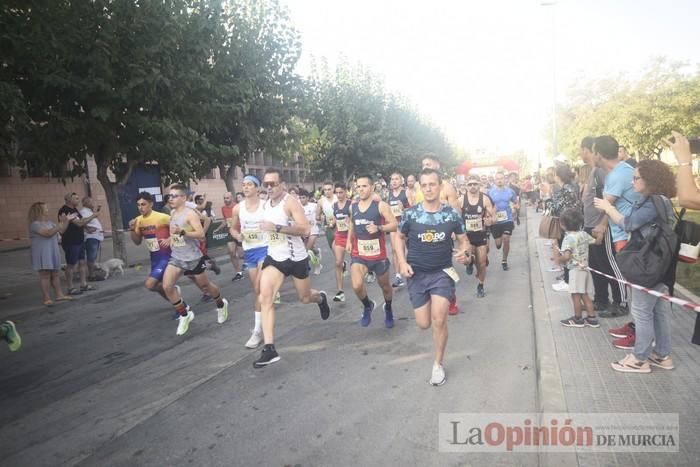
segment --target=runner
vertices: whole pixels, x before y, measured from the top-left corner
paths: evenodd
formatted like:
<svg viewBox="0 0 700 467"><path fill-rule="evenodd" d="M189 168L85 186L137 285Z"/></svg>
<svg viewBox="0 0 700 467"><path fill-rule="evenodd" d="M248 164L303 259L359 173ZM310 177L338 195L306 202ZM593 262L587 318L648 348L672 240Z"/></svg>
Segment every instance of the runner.
<svg viewBox="0 0 700 467"><path fill-rule="evenodd" d="M509 269L507 261L510 247L510 238L514 228L511 205L512 203L519 208L517 196L513 190L509 187L505 186L505 176L503 172L498 172L495 177L495 186L491 188L488 194L494 204L495 212L495 222L491 225L490 230L495 242L497 250L503 246L502 267L505 272Z"/></svg>
<svg viewBox="0 0 700 467"><path fill-rule="evenodd" d="M260 368L281 360L274 346L275 313L273 300L283 283L286 276L292 275L299 299L303 303L318 303L322 320L328 319L330 312L326 292L313 290L310 286L308 254L301 238L311 232L302 207L297 199L285 193L285 188L278 169L268 169L265 174L263 186L268 190L269 199L264 204L263 220L260 224L261 230L267 233L268 241L268 253L263 263L260 284L260 297L264 342L260 358L254 364L254 368Z"/></svg>
<svg viewBox="0 0 700 467"><path fill-rule="evenodd" d="M397 222L399 221L404 210L410 206L410 202L407 195L406 189L403 188L403 176L397 172L393 172L390 177L390 191L388 197L388 202L392 212ZM397 268L397 258L394 246L392 244L392 258L395 269L395 278L392 287L398 288L406 285Z"/></svg>
<svg viewBox="0 0 700 467"><path fill-rule="evenodd" d="M254 326L251 336L244 346L252 349L256 348L263 342L261 307L259 298L260 290L260 280L262 264L267 254L267 239L261 229L260 224L263 219L263 206L264 202L260 200L259 195L260 180L254 175L244 175L243 183L244 200L233 207L231 214L231 227L229 231L232 238L236 239L241 243L244 254L244 265L247 269L249 278L255 294L254 307Z"/></svg>
<svg viewBox="0 0 700 467"><path fill-rule="evenodd" d="M243 276L241 269L241 260L239 251L242 247L241 243L231 236L227 240L227 250L235 273L232 281L239 281ZM232 192L226 192L224 195L224 204L221 208L222 215L225 221L215 229L214 233L226 229L230 232L232 227L234 227L232 219L232 212L237 203L234 199ZM235 226L239 229L240 229L240 226Z"/></svg>
<svg viewBox="0 0 700 467"><path fill-rule="evenodd" d="M389 280L389 266L385 241L386 237L385 233L395 231L398 223L387 203L373 199L372 184L372 178L369 174L358 177L356 189L359 196L359 202L352 204L348 235L347 250L351 255L351 276L353 288L364 307L360 323L364 328L370 325L371 315L376 306L375 302L368 298L364 280L365 274L371 272L375 274L384 296L385 328L393 328L394 324L392 305L392 287Z"/></svg>
<svg viewBox="0 0 700 467"><path fill-rule="evenodd" d="M163 277L163 288L168 298L179 314L178 322L177 335L184 335L195 315L183 299L175 286L177 281L183 273L187 276L193 276L195 283L209 294L216 303L217 309L217 322L222 325L228 318L228 301L221 297L220 290L214 283L210 282L206 272L206 261L199 248L199 242L205 235L199 214L195 211L185 206L187 188L183 185L176 184L170 187L170 203L171 207L170 236L166 243L171 247L171 256Z"/></svg>
<svg viewBox="0 0 700 467"><path fill-rule="evenodd" d="M15 324L11 321L8 320L0 323L0 340L3 340L7 342L8 347L11 352L17 351L21 346L22 342L21 337L19 333L16 328Z"/></svg>
<svg viewBox="0 0 700 467"><path fill-rule="evenodd" d="M333 252L333 243L335 235L335 228L333 224L333 206L337 199L334 193L334 185L330 182L324 182L322 189L322 195L317 205L317 213L316 220L324 225L325 225L325 234L329 247Z"/></svg>
<svg viewBox="0 0 700 467"><path fill-rule="evenodd" d="M347 245L348 225L348 218L350 214L350 208L351 202L347 198L347 187L341 183L335 183L335 195L338 199L333 205L333 216L330 220L330 224L335 230L335 235L333 243L333 250L335 258L335 266L336 284L338 291L332 301L339 302L345 302L345 295L343 289L343 278L346 272L346 263L344 259Z"/></svg>
<svg viewBox="0 0 700 467"><path fill-rule="evenodd" d="M474 174L468 177L467 188L468 190L463 199L462 209L462 213L468 238L472 248L472 256L476 253L476 264L477 272L476 276L478 281L477 290L477 297L481 298L485 296L484 285L488 263L488 234L486 230L488 226L490 226L495 215L493 204L489 196L480 192L480 178ZM474 259L467 266L467 274L471 275L473 271Z"/></svg>
<svg viewBox="0 0 700 467"><path fill-rule="evenodd" d="M305 244L314 275L319 275L322 268L321 260L322 261L321 249L315 246L318 237L322 234L319 222L316 221L317 216L318 206L308 191L303 188L299 190L298 196L304 210L305 215L310 226L310 234L305 240Z"/></svg>
<svg viewBox="0 0 700 467"><path fill-rule="evenodd" d="M515 221L518 226L520 225L520 220L519 216L520 212L520 207L521 189L519 185L517 172L511 172L509 175L509 186L513 191L516 194L517 200L512 208L513 217Z"/></svg>
<svg viewBox="0 0 700 467"><path fill-rule="evenodd" d="M416 179L413 174L409 174L406 178L406 195L409 201L409 205L414 205L416 201L415 202L416 186Z"/></svg>
<svg viewBox="0 0 700 467"><path fill-rule="evenodd" d="M442 180L442 184L440 192L440 202L449 204L452 207L458 212L460 212L461 206L456 190L447 180ZM440 161L434 154L425 154L422 159L422 169L430 168L439 172L440 170ZM454 296L450 299L449 314L452 315L457 315L459 312L459 308L456 302L456 296ZM423 197L421 185L419 184L416 188L416 195L415 197L416 203L422 201Z"/></svg>
<svg viewBox="0 0 700 467"><path fill-rule="evenodd" d="M171 250L169 245L170 231L170 216L153 210L153 196L147 192L141 192L137 197L137 207L140 215L129 222L130 236L135 245L140 245L145 239L145 246L150 255L151 269L149 275L144 284L147 289L161 295L165 300L169 300L162 286L163 276L171 255Z"/></svg>
<svg viewBox="0 0 700 467"><path fill-rule="evenodd" d="M465 234L463 222L458 212L451 207L440 202L440 195L442 184L439 172L432 169L423 169L419 179L424 200L403 213L399 231L394 234L399 260L399 268L402 274L408 278L408 287L409 295L414 311L417 325L422 329L432 328L435 355L430 384L437 386L445 383L446 379L443 362L448 335L447 318L450 298L455 295L455 282L458 276L452 264L452 258L465 265L471 260L469 239ZM456 238L460 247L454 248L453 234Z"/></svg>

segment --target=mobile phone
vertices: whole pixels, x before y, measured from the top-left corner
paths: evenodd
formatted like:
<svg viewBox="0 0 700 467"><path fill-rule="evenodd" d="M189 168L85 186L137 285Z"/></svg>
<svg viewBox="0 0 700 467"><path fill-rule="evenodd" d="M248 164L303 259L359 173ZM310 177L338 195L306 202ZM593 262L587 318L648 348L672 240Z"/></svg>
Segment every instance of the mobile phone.
<svg viewBox="0 0 700 467"><path fill-rule="evenodd" d="M686 139L688 139L690 146L690 150L691 154L697 155L700 154L700 138L696 137L689 137ZM675 143L675 137L672 136L668 139L673 143Z"/></svg>

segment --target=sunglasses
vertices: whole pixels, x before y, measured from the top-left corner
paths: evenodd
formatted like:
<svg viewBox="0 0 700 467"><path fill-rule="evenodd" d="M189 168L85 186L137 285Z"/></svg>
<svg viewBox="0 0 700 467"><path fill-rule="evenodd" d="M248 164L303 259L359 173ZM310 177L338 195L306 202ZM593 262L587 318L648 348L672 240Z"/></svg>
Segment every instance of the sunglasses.
<svg viewBox="0 0 700 467"><path fill-rule="evenodd" d="M267 188L271 188L278 187L280 184L280 182L263 182L262 185Z"/></svg>
<svg viewBox="0 0 700 467"><path fill-rule="evenodd" d="M478 183L467 183L467 186L477 186L480 184Z"/></svg>

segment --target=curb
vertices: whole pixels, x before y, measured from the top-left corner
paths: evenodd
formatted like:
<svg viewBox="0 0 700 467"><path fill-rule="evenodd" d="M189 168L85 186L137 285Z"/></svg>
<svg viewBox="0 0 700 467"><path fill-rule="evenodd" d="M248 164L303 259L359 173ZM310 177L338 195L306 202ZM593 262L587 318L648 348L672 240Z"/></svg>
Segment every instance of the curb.
<svg viewBox="0 0 700 467"><path fill-rule="evenodd" d="M542 273L539 266L539 258L535 236L531 235L529 225L533 220L529 214L526 220L527 225L526 234L529 255L528 260L530 272L530 291L533 323L534 327L537 397L536 405L538 413L564 413L568 411L558 362L556 348L552 331L552 324L547 306ZM578 466L578 461L576 453L552 453L539 450L538 454L540 466L563 467Z"/></svg>

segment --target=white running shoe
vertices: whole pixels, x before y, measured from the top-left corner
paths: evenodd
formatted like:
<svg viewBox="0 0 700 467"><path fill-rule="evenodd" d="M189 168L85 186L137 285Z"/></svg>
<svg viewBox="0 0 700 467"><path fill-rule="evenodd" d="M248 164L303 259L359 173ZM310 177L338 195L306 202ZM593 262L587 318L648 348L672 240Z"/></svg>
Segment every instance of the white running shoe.
<svg viewBox="0 0 700 467"><path fill-rule="evenodd" d="M222 308L217 308L217 320L218 324L222 324L227 321L228 317L228 301L224 297L223 302L224 304Z"/></svg>
<svg viewBox="0 0 700 467"><path fill-rule="evenodd" d="M178 326L177 330L176 335L180 336L185 334L188 331L189 325L196 315L188 308L187 311L187 315L178 317Z"/></svg>
<svg viewBox="0 0 700 467"><path fill-rule="evenodd" d="M446 377L444 369L442 365L434 363L432 370L432 376L431 374L430 384L434 386L438 386L443 385L446 381Z"/></svg>
<svg viewBox="0 0 700 467"><path fill-rule="evenodd" d="M552 284L552 289L557 292L569 292L569 286L566 282L562 281Z"/></svg>
<svg viewBox="0 0 700 467"><path fill-rule="evenodd" d="M365 282L368 283L372 283L376 281L376 276L374 272L368 272L365 277Z"/></svg>
<svg viewBox="0 0 700 467"><path fill-rule="evenodd" d="M254 329L251 336L247 342L246 341L245 347L250 349L254 349L260 346L260 345L263 341L263 335L262 330L258 330Z"/></svg>
<svg viewBox="0 0 700 467"><path fill-rule="evenodd" d="M280 304L281 302L281 296L279 292L277 292L276 296L273 303L276 304Z"/></svg>
<svg viewBox="0 0 700 467"><path fill-rule="evenodd" d="M322 271L323 265L319 262L318 264L314 266L313 270L313 274L316 275L320 275L321 271Z"/></svg>

